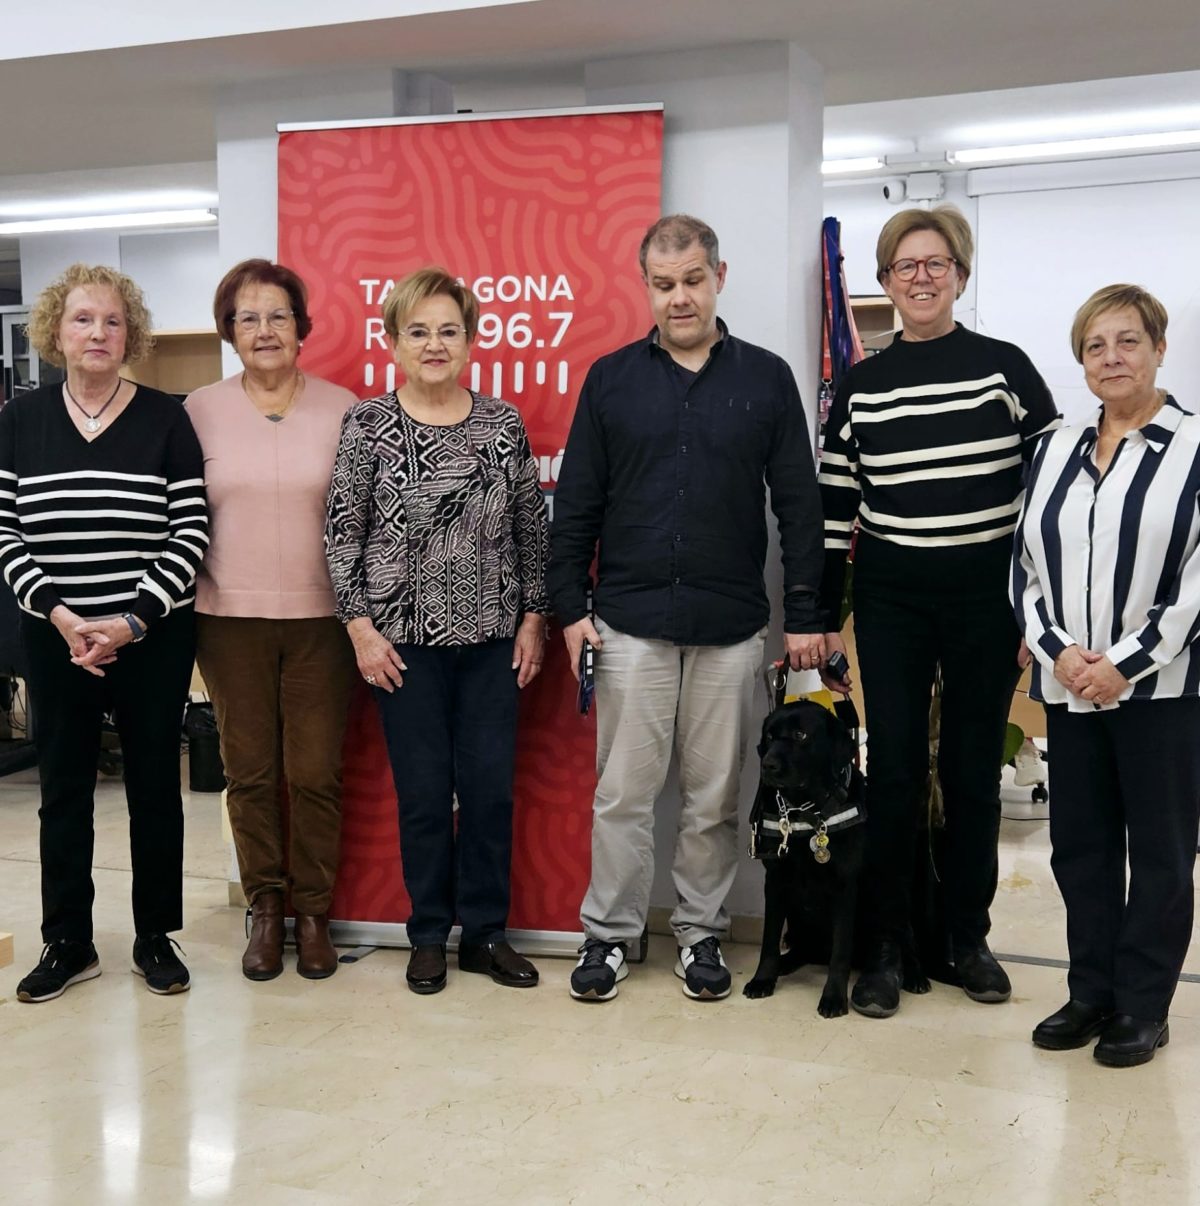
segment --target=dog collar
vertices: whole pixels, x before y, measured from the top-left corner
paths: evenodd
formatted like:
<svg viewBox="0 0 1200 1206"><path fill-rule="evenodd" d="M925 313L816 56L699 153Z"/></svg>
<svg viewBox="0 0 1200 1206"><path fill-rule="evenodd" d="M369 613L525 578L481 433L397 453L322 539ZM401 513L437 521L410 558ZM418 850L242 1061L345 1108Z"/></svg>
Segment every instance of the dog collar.
<svg viewBox="0 0 1200 1206"><path fill-rule="evenodd" d="M812 831L823 827L826 832L835 832L852 826L865 820L865 813L857 803L832 816L824 818L815 825L805 818L805 813L811 813L815 807L815 802L799 807L790 807L780 792L776 792L776 802L779 808L779 819L764 818L762 824L764 829L782 832L785 826L788 831Z"/></svg>

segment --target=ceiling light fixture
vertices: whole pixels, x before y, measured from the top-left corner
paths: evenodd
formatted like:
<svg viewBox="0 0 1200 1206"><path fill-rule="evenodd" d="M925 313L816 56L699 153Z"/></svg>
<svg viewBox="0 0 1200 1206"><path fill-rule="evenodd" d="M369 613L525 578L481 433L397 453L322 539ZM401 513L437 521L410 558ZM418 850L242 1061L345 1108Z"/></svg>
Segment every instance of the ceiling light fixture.
<svg viewBox="0 0 1200 1206"><path fill-rule="evenodd" d="M0 219L19 220L60 217L204 208L216 208L220 202L217 191L209 189L161 189L156 189L102 194L94 193L67 197L22 199L18 196L0 201Z"/></svg>
<svg viewBox="0 0 1200 1206"><path fill-rule="evenodd" d="M1200 145L1200 129L1091 138L976 148L949 152L948 160L955 165L965 165L1078 156L1100 157L1128 153L1140 153L1183 148Z"/></svg>
<svg viewBox="0 0 1200 1206"><path fill-rule="evenodd" d="M859 157L824 161L821 168L822 175L835 175L873 171L884 167L884 161L878 157Z"/></svg>
<svg viewBox="0 0 1200 1206"><path fill-rule="evenodd" d="M165 227L210 225L217 222L217 215L209 209L180 209L118 214L111 214L0 222L0 237L43 233L108 229L137 229Z"/></svg>

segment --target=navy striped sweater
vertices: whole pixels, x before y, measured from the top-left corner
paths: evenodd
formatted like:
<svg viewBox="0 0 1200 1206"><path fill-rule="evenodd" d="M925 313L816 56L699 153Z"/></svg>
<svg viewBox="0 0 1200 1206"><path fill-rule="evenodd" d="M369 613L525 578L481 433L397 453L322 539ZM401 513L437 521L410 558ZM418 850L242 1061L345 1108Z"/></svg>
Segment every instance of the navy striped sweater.
<svg viewBox="0 0 1200 1206"><path fill-rule="evenodd" d="M194 599L194 578L209 542L201 449L184 408L171 396L141 385L124 411L89 444L76 429L63 405L61 386L55 385L17 397L0 411L0 570L23 611L45 617L60 603L89 619L131 612L147 624Z"/></svg>

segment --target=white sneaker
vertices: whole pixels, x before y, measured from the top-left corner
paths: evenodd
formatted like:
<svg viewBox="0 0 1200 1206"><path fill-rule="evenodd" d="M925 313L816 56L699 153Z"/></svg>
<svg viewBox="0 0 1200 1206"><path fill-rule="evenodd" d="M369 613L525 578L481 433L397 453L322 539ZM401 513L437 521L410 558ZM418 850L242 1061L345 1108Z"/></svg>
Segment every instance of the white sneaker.
<svg viewBox="0 0 1200 1206"><path fill-rule="evenodd" d="M680 948L675 974L684 981L684 993L690 998L700 1000L716 1000L728 996L731 990L731 975L724 961L718 939L713 935L689 946Z"/></svg>
<svg viewBox="0 0 1200 1206"><path fill-rule="evenodd" d="M580 958L570 977L570 993L573 998L584 1001L607 1001L615 998L618 993L617 984L628 976L628 970L625 943L608 943L600 939L588 938L579 949Z"/></svg>

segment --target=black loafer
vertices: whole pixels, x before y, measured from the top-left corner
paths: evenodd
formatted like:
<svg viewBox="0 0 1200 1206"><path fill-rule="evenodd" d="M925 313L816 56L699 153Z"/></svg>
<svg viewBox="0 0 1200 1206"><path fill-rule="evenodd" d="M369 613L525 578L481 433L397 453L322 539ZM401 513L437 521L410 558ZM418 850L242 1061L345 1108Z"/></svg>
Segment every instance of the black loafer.
<svg viewBox="0 0 1200 1206"><path fill-rule="evenodd" d="M1048 1050L1070 1050L1082 1047L1102 1032L1114 1014L1112 1010L1084 1003L1072 999L1057 1011L1046 1018L1035 1027L1031 1035L1034 1046Z"/></svg>
<svg viewBox="0 0 1200 1206"><path fill-rule="evenodd" d="M413 992L422 995L430 995L441 991L445 987L447 980L447 969L444 945L426 945L413 947L406 972L406 982Z"/></svg>
<svg viewBox="0 0 1200 1206"><path fill-rule="evenodd" d="M1003 1003L1011 998L1011 985L1009 978L984 941L980 940L976 945L954 947L954 965L964 991L972 1000L984 1003Z"/></svg>
<svg viewBox="0 0 1200 1206"><path fill-rule="evenodd" d="M902 966L902 956L898 944L890 940L884 940L879 943L875 954L863 969L851 993L851 1004L855 1011L865 1016L876 1018L886 1018L896 1013L899 1007Z"/></svg>
<svg viewBox="0 0 1200 1206"><path fill-rule="evenodd" d="M1159 1021L1149 1021L1124 1014L1115 1014L1104 1028L1093 1054L1098 1062L1111 1067L1127 1067L1141 1065L1153 1059L1157 1049L1166 1045L1170 1038L1168 1021L1165 1017Z"/></svg>
<svg viewBox="0 0 1200 1206"><path fill-rule="evenodd" d="M489 975L494 982L506 987L527 988L536 986L539 980L539 973L533 964L513 950L506 941L497 941L480 945L460 944L458 952L458 965L461 971Z"/></svg>

